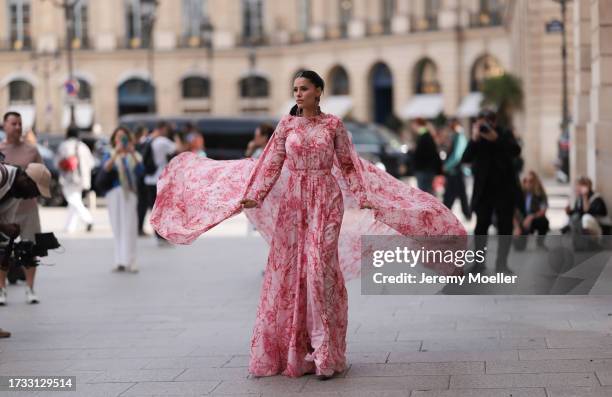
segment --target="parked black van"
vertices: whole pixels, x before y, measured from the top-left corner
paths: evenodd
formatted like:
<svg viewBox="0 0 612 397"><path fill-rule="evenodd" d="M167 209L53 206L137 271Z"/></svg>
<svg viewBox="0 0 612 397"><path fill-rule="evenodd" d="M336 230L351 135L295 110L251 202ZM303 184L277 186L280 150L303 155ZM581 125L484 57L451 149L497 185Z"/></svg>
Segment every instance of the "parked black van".
<svg viewBox="0 0 612 397"><path fill-rule="evenodd" d="M231 116L225 117L195 114L191 115L161 117L157 115L143 114L122 116L119 123L131 129L143 125L152 130L160 120L166 121L179 130L184 129L187 123L192 123L204 136L207 154L210 158L220 160L240 159L244 157L244 153L248 143L253 137L255 129L263 122L276 126L279 120L278 118L262 116ZM356 149L360 155L396 177L400 177L406 174L407 151L399 142L392 133L377 125L346 120L345 125L352 136Z"/></svg>

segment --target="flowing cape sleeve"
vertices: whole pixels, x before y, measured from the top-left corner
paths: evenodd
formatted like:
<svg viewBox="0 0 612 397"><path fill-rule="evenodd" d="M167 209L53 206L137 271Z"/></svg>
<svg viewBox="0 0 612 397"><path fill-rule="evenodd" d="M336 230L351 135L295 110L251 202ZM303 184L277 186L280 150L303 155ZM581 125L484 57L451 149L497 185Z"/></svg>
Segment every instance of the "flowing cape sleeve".
<svg viewBox="0 0 612 397"><path fill-rule="evenodd" d="M221 161L206 159L190 153L182 154L173 159L164 171L158 184L158 194L151 218L151 224L158 233L173 243L189 244L200 235L226 219L242 211L240 202L244 197L257 201L258 207L243 211L268 243L272 241L278 209L288 185L289 171L285 165L284 143L290 128L290 116L286 116L279 124L260 158L256 161L252 159ZM339 238L339 261L346 280L359 277L361 266L361 235L409 236L417 242L420 237L443 236L465 236L466 232L457 218L435 197L410 186L386 173L367 161L359 157L341 121L330 115L328 127L335 132L334 140L336 153L332 172L342 190L345 212ZM458 269L453 266L434 268L437 273L452 274ZM359 210L364 203L370 204L374 210Z"/></svg>
<svg viewBox="0 0 612 397"><path fill-rule="evenodd" d="M272 135L271 139L266 146L250 177L245 191L243 195L243 199L251 199L257 202L259 207L280 176L283 164L286 156L285 145L287 134L287 117L284 117L279 123Z"/></svg>
<svg viewBox="0 0 612 397"><path fill-rule="evenodd" d="M258 201L258 208L280 174L285 155L284 147L287 130L286 117L279 124L258 160L250 159L218 161L199 156L193 153L183 153L173 158L161 174L157 187L157 195L150 222L154 229L163 237L175 244L190 244L199 236L223 221L241 212L242 208L240 202L244 197Z"/></svg>

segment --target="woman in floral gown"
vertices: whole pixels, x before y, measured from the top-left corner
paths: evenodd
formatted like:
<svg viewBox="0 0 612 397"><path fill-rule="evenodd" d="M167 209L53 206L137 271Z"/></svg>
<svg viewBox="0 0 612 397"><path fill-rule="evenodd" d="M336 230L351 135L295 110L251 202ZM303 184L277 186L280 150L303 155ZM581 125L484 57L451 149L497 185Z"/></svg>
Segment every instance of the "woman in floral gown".
<svg viewBox="0 0 612 397"><path fill-rule="evenodd" d="M324 380L346 369L347 295L344 280L359 273L360 234L464 235L465 231L456 218L433 196L407 186L358 157L342 122L337 117L321 113L318 106L325 82L313 71L298 73L294 81L294 94L297 103L289 115L282 118L259 160L216 161L196 158L188 154L177 156L166 169L158 185L158 195L150 222L161 235L176 243L189 243L210 228L245 208L249 218L271 245L252 339L249 372L256 376L284 375L294 377L313 372ZM350 215L344 218L345 208Z"/></svg>

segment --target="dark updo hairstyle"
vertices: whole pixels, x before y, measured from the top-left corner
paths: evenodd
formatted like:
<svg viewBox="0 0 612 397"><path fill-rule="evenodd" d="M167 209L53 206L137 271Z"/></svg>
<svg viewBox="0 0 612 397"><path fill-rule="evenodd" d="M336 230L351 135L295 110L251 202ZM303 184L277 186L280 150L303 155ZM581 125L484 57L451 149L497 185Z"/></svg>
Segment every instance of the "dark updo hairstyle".
<svg viewBox="0 0 612 397"><path fill-rule="evenodd" d="M311 70L304 70L299 72L295 75L294 80L298 78L304 78L309 80L316 88L320 88L323 92L325 83L323 79L315 72ZM290 111L290 115L294 116L299 115L298 105L297 104L292 107ZM320 98L317 98L317 104L320 100Z"/></svg>

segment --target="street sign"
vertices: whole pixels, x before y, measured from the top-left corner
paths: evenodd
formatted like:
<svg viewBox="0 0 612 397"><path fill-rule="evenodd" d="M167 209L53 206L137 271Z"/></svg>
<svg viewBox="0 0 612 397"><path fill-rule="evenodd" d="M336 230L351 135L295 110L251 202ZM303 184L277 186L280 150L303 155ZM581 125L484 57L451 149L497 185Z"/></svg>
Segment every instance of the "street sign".
<svg viewBox="0 0 612 397"><path fill-rule="evenodd" d="M564 28L563 22L559 20L553 20L547 23L546 24L546 32L549 33L559 33L563 32Z"/></svg>
<svg viewBox="0 0 612 397"><path fill-rule="evenodd" d="M66 91L66 94L70 97L75 97L78 95L79 89L79 85L78 80L74 79L65 82L64 86Z"/></svg>

